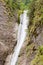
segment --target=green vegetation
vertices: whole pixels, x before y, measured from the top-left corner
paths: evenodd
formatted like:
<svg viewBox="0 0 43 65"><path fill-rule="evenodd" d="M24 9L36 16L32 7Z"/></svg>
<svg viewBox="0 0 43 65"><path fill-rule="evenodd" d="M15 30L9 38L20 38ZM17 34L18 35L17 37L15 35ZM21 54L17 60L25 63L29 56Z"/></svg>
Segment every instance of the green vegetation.
<svg viewBox="0 0 43 65"><path fill-rule="evenodd" d="M29 33L32 34L30 33L35 34L37 35L34 36L38 35L36 33L36 29L39 27L42 27L43 25L43 0L34 0L30 3L29 10L29 14L30 20Z"/></svg>
<svg viewBox="0 0 43 65"><path fill-rule="evenodd" d="M6 4L10 6L9 7L13 9L17 9L21 10L28 9L26 7L30 1L31 0L5 0Z"/></svg>
<svg viewBox="0 0 43 65"><path fill-rule="evenodd" d="M29 15L30 19L29 32L28 31L29 37L33 35L36 37L37 35L37 31L36 30L39 26L40 28L43 27L43 0L33 0L29 5ZM40 45L37 51L37 53L34 59L32 60L30 65L43 65L43 44L41 47ZM27 47L26 47L28 51L27 52L28 58L29 56L29 52L28 54L29 50L29 47L32 43ZM35 42L35 44L36 44L36 43ZM32 47L31 46L31 48L32 48Z"/></svg>
<svg viewBox="0 0 43 65"><path fill-rule="evenodd" d="M22 10L29 8L27 6L30 0L5 0L7 7L11 9L9 10L14 10L12 11L16 10L19 11L17 10L22 11L20 10L24 11Z"/></svg>
<svg viewBox="0 0 43 65"><path fill-rule="evenodd" d="M33 52L33 49L35 45L35 43L31 43L31 44L26 46L26 55L28 59L29 57Z"/></svg>
<svg viewBox="0 0 43 65"><path fill-rule="evenodd" d="M29 27L32 32L33 28L35 31L36 26L34 29L34 25L35 26L43 25L43 0L2 0L6 2L6 5L9 12L9 15L13 16L10 14L14 14L15 10L17 12L18 16L23 12L23 10L28 9L29 10L28 14L29 12L30 21L30 25L32 26ZM39 5L40 5L40 6L39 7ZM19 18L20 17L18 17L18 18ZM31 29L31 27L32 27L32 28ZM34 32L34 31L33 30L33 32Z"/></svg>
<svg viewBox="0 0 43 65"><path fill-rule="evenodd" d="M17 13L18 15L18 24L19 22L20 16L21 12L22 14L24 10L29 8L28 7L28 6L30 2L30 0L3 0L6 4L6 9L8 13L10 16L11 17L15 14L13 13ZM10 19L11 19L12 18L10 18Z"/></svg>
<svg viewBox="0 0 43 65"><path fill-rule="evenodd" d="M43 65L43 46L40 46L38 49L38 51L34 59L32 60L31 65Z"/></svg>

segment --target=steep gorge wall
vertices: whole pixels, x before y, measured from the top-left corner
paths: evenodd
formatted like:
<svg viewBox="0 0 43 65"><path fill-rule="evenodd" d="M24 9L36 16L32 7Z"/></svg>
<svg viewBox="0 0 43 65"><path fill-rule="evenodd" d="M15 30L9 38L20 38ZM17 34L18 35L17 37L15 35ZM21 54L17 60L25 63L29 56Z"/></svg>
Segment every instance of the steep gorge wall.
<svg viewBox="0 0 43 65"><path fill-rule="evenodd" d="M4 2L1 0L0 1L0 65L3 65L5 61L5 59L7 56L8 55L12 52L13 49L16 44L17 40L17 32L18 28L17 19L17 14L14 14L16 15L9 18L10 14L9 16L7 11L5 2ZM16 16L16 17L15 18L15 16Z"/></svg>

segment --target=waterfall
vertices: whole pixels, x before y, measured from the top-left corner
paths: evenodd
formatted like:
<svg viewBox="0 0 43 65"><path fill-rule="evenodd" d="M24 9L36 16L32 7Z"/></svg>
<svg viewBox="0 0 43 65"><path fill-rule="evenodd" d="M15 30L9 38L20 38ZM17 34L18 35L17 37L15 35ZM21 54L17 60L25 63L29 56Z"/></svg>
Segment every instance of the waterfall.
<svg viewBox="0 0 43 65"><path fill-rule="evenodd" d="M20 15L20 22L18 31L17 44L15 48L14 47L14 52L11 59L10 65L16 65L17 59L18 61L18 56L20 52L20 50L25 40L27 34L26 29L28 28L27 25L28 27L28 22L27 11L24 11L23 14Z"/></svg>

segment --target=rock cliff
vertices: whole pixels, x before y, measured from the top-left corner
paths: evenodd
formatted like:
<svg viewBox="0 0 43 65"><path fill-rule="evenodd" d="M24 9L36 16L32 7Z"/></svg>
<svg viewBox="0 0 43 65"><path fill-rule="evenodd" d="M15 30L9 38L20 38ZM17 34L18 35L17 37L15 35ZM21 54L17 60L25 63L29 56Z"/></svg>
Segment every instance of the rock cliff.
<svg viewBox="0 0 43 65"><path fill-rule="evenodd" d="M18 28L17 19L17 15L15 19L15 16L14 16L10 18L9 17L6 7L5 1L4 3L2 0L0 0L0 65L3 65L5 62L5 60L8 54L9 55L12 51L13 49L16 44L17 40L17 32Z"/></svg>

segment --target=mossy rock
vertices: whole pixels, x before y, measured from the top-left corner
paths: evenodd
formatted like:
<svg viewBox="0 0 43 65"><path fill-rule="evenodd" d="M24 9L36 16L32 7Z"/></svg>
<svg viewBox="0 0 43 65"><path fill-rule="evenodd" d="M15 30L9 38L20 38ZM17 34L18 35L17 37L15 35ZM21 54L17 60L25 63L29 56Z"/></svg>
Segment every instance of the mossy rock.
<svg viewBox="0 0 43 65"><path fill-rule="evenodd" d="M32 60L30 65L43 65L43 46L40 46L38 49L38 51L34 59Z"/></svg>
<svg viewBox="0 0 43 65"><path fill-rule="evenodd" d="M33 42L32 44L31 44L27 46L26 47L26 54L28 58L32 53L33 51L33 49L35 45Z"/></svg>

